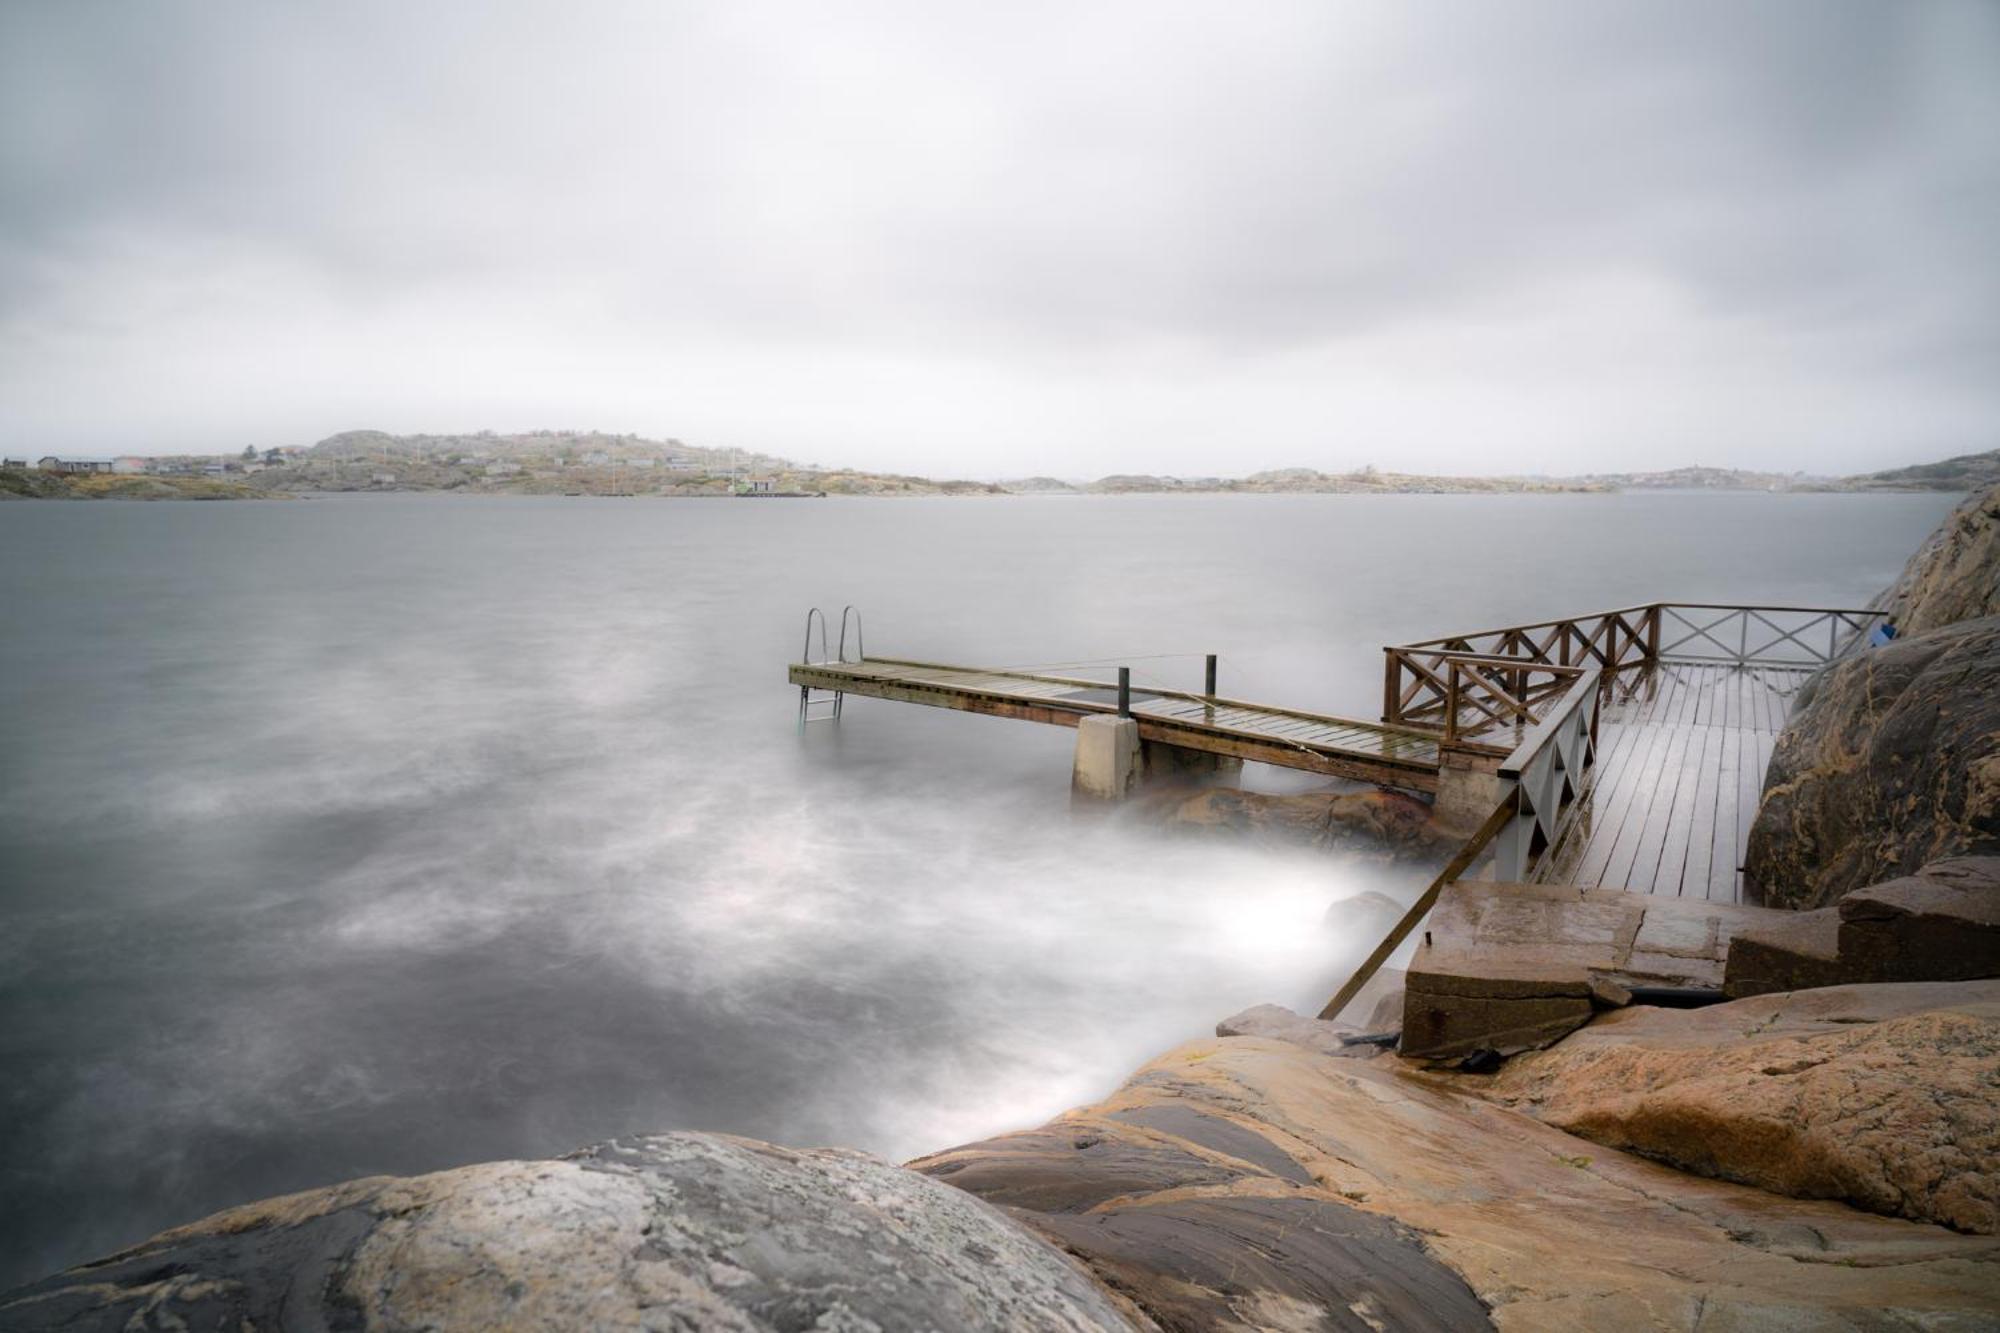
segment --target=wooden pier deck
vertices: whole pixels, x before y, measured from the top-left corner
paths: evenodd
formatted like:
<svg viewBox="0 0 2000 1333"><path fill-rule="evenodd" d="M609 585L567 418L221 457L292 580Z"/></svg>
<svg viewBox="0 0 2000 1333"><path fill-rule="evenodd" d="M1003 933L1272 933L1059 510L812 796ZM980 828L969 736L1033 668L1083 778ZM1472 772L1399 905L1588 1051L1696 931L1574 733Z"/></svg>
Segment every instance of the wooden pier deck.
<svg viewBox="0 0 2000 1333"><path fill-rule="evenodd" d="M1437 789L1440 754L1439 737L1418 729L1305 712L1192 693L1135 687L1129 695L1141 740L1338 777L1429 792ZM902 701L983 714L1074 727L1085 716L1117 713L1117 691L1102 682L1079 678L873 657L851 662L800 663L790 667L791 683L802 688Z"/></svg>
<svg viewBox="0 0 2000 1333"><path fill-rule="evenodd" d="M1806 667L1665 662L1617 680L1600 713L1596 761L1554 844L1536 865L1533 882L1609 888L1731 903L1744 901L1740 868L1770 758L1794 697L1810 672Z"/></svg>
<svg viewBox="0 0 2000 1333"><path fill-rule="evenodd" d="M1386 647L1382 719L1374 722L1165 689L1133 688L1127 700L1141 740L1434 795L1442 817L1485 819L1427 893L1430 898L1490 852L1483 874L1507 883L1563 884L1737 904L1746 898L1740 870L1770 759L1795 697L1813 671L1858 650L1883 614L1874 610L1662 602ZM865 656L858 615L843 612L838 655L826 652L826 619L813 611L806 624L809 651L817 617L819 657L790 667L808 721L815 690L829 695L836 718L841 696L861 695L1075 727L1086 717L1119 713L1118 690L1088 679ZM847 659L850 618L857 653Z"/></svg>

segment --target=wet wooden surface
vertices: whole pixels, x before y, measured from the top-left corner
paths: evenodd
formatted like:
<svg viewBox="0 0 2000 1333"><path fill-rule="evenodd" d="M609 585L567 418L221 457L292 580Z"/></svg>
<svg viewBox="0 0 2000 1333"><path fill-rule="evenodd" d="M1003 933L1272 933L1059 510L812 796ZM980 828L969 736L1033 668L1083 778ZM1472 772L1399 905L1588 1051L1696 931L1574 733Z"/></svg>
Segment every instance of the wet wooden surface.
<svg viewBox="0 0 2000 1333"><path fill-rule="evenodd" d="M1742 902L1740 865L1768 763L1796 693L1810 673L1803 668L1667 663L1623 678L1601 716L1596 766L1586 791L1533 877L1537 882L1611 888L1728 902Z"/></svg>
<svg viewBox="0 0 2000 1333"><path fill-rule="evenodd" d="M1435 788L1439 756L1436 737L1356 719L1310 713L1182 692L1134 687L1131 694L1131 712L1140 722L1142 738L1293 768L1423 790ZM1091 680L870 657L860 662L794 665L789 671L794 685L1070 726L1086 716L1116 713L1116 689Z"/></svg>

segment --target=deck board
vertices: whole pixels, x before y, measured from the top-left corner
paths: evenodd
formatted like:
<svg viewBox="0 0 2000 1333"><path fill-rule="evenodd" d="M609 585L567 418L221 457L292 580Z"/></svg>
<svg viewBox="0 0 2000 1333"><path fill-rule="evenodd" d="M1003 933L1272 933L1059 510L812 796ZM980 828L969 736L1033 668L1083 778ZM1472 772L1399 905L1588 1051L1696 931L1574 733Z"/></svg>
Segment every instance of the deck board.
<svg viewBox="0 0 2000 1333"><path fill-rule="evenodd" d="M1740 868L1766 770L1793 699L1809 672L1803 668L1667 663L1617 687L1600 717L1597 764L1578 809L1536 869L1535 880L1736 902L1742 901Z"/></svg>
<svg viewBox="0 0 2000 1333"><path fill-rule="evenodd" d="M1356 719L1168 693L1134 686L1130 704L1145 734L1187 746L1285 766L1427 790L1435 789L1439 744L1433 736ZM812 663L792 666L793 683L820 689L1070 725L1085 717L1115 711L1115 689L1104 682L888 659L869 659L858 662Z"/></svg>

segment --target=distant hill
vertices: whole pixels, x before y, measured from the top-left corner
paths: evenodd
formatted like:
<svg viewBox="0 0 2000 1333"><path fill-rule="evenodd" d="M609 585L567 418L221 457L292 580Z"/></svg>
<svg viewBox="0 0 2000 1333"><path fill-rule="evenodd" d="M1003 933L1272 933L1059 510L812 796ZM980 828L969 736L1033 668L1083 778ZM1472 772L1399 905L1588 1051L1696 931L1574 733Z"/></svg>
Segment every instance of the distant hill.
<svg viewBox="0 0 2000 1333"><path fill-rule="evenodd" d="M379 461L405 459L442 463L457 458L483 462L541 459L571 463L601 455L608 460L679 458L720 469L733 468L766 472L792 468L788 461L760 452L693 447L676 440L575 430L543 430L506 434L488 431L439 435L397 435L375 430L356 430L337 433L302 451L306 458L329 461Z"/></svg>
<svg viewBox="0 0 2000 1333"><path fill-rule="evenodd" d="M887 474L803 464L759 451L696 447L677 440L580 430L397 435L375 430L353 430L331 436L303 450L283 450L284 463L256 473L250 484L267 491L454 491L462 493L687 496L728 495L767 479L778 492L839 495L947 495L1004 493L991 483Z"/></svg>
<svg viewBox="0 0 2000 1333"><path fill-rule="evenodd" d="M1906 490L1967 491L1979 490L2000 481L2000 448L1982 453L1963 455L1934 463L1916 465L1845 478L1840 488L1848 490Z"/></svg>
<svg viewBox="0 0 2000 1333"><path fill-rule="evenodd" d="M1721 468L1697 465L1661 471L1633 473L1589 474L1580 479L1620 490L1823 490L1839 487L1838 479L1804 473L1777 473Z"/></svg>
<svg viewBox="0 0 2000 1333"><path fill-rule="evenodd" d="M796 462L763 452L693 446L676 439L578 430L397 435L377 430L350 430L308 446L150 459L148 479L64 479L28 470L0 475L0 498L270 495L367 491L448 491L472 494L725 496L749 491L868 496L1127 494L1442 494L1670 491L1858 492L1867 491L1973 491L2000 482L2000 449L1935 462L1845 477L1694 466L1647 472L1594 473L1577 476L1455 476L1401 473L1368 466L1339 473L1291 467L1232 477L1120 473L1087 480L1040 475L996 483L905 475Z"/></svg>

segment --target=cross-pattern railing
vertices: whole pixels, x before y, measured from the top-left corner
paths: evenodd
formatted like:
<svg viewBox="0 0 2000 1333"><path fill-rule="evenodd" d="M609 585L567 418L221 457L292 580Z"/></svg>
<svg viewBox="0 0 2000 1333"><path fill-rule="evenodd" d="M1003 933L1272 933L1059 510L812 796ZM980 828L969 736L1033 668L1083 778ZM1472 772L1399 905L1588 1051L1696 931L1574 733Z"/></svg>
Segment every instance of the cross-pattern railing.
<svg viewBox="0 0 2000 1333"><path fill-rule="evenodd" d="M1463 877L1490 848L1495 880L1505 883L1526 883L1538 860L1555 844L1561 823L1582 794L1586 775L1594 763L1598 716L1602 698L1603 668L1591 667L1576 671L1567 689L1506 758L1497 772L1506 789L1498 805L1318 1015L1322 1019L1333 1020L1430 912L1446 887Z"/></svg>
<svg viewBox="0 0 2000 1333"><path fill-rule="evenodd" d="M1675 661L1815 668L1844 655L1862 642L1884 613L1864 610L1656 603L1557 620L1480 631L1385 648L1384 722L1440 730L1448 741L1469 741L1502 728L1530 724L1550 701L1562 695L1578 669L1597 668L1607 689L1624 674Z"/></svg>
<svg viewBox="0 0 2000 1333"><path fill-rule="evenodd" d="M1659 659L1673 661L1818 667L1838 658L1855 648L1884 616L1885 612L1811 608L1779 608L1697 604L1670 604L1659 607L1663 620Z"/></svg>
<svg viewBox="0 0 2000 1333"><path fill-rule="evenodd" d="M1447 743L1456 743L1491 733L1521 733L1535 725L1551 700L1563 694L1585 667L1534 662L1528 659L1455 651L1397 656L1392 648L1390 690L1395 692L1396 703L1404 707L1404 725L1426 724L1441 730ZM1401 682L1403 672L1408 672L1408 686Z"/></svg>

